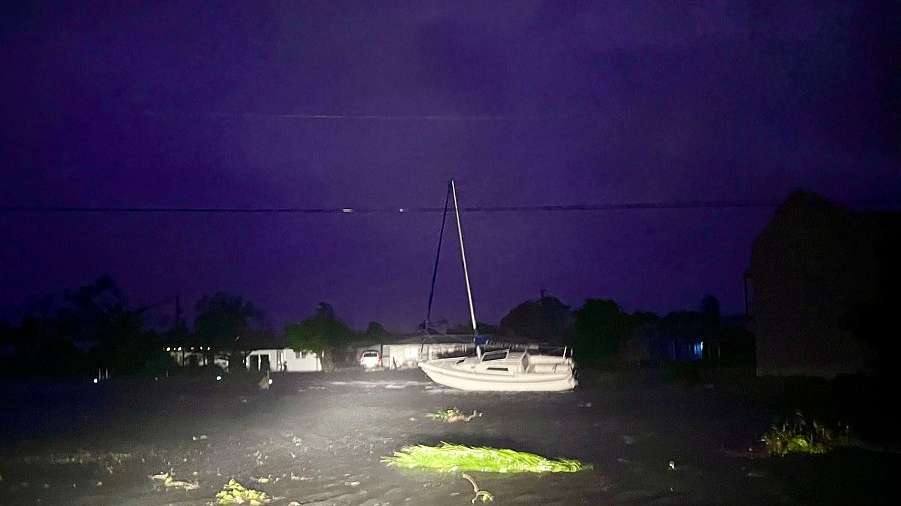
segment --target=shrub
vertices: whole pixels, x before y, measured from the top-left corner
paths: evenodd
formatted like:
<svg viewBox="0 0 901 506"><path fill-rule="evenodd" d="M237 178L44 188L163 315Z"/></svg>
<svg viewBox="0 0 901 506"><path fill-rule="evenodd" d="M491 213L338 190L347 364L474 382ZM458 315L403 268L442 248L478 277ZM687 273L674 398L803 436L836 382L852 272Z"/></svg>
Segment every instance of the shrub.
<svg viewBox="0 0 901 506"><path fill-rule="evenodd" d="M821 454L826 453L839 446L846 445L849 440L849 429L845 426L843 437L836 437L834 432L821 423L811 418L810 421L801 411L796 411L793 417L779 425L773 425L767 433L763 435L762 439L769 454L782 456L791 453L800 453Z"/></svg>

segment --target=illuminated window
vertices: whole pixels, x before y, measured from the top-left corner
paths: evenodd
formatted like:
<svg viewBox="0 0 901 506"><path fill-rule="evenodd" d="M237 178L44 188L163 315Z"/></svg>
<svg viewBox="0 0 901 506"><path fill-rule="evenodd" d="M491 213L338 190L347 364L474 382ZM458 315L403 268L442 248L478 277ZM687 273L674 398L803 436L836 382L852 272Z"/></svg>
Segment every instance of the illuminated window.
<svg viewBox="0 0 901 506"><path fill-rule="evenodd" d="M702 358L703 356L703 342L698 342L694 344L693 349L694 354L695 358Z"/></svg>

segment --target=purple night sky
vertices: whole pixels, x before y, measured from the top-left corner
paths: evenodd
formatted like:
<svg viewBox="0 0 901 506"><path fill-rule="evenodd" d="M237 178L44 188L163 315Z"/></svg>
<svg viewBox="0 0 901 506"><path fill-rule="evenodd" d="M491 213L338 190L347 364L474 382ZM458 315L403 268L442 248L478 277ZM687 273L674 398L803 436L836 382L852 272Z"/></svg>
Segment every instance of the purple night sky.
<svg viewBox="0 0 901 506"><path fill-rule="evenodd" d="M901 208L901 57L898 14L891 2L631 1L475 1L351 2L347 1L3 2L0 12L0 305L7 317L25 309L30 298L82 286L108 272L136 307L179 294L190 320L196 300L222 290L243 296L264 310L273 329L312 315L319 301L331 302L338 316L358 330L374 319L391 330L411 331L425 318L441 213L114 213L25 212L19 207L373 209L443 207L447 182L455 178L461 206L626 205L623 210L463 212L464 238L478 320L494 324L522 301L538 298L540 289L577 308L588 298L614 299L628 312L696 310L703 295L716 295L725 314L743 312L742 278L752 242L769 220L774 207L634 209L627 205L701 202L778 203L798 187L847 205L879 199L883 208ZM469 317L455 228L448 228L432 316L463 324Z"/></svg>

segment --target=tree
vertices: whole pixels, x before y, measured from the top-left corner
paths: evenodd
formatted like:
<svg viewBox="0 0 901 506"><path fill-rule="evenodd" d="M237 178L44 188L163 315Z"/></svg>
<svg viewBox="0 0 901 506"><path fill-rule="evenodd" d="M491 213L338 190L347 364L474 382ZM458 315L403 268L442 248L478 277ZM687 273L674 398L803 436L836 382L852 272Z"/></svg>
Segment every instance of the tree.
<svg viewBox="0 0 901 506"><path fill-rule="evenodd" d="M700 312L703 317L711 323L718 323L721 315L719 302L717 298L711 295L705 295L702 299L700 305Z"/></svg>
<svg viewBox="0 0 901 506"><path fill-rule="evenodd" d="M29 313L14 331L17 342L17 366L24 370L42 375L70 376L96 373L97 368L107 370L114 374L129 374L149 371L150 364L162 364L165 354L158 336L147 331L143 311L130 308L126 297L107 273L92 282L59 296L52 295L44 296L31 306ZM48 357L65 357L65 360L48 360Z"/></svg>
<svg viewBox="0 0 901 506"><path fill-rule="evenodd" d="M123 336L132 337L135 332L140 330L143 323L140 316L129 310L127 299L109 275L104 273L93 282L65 294L62 306L56 311L56 327L59 333L72 342L83 341L98 341L102 345L106 345Z"/></svg>
<svg viewBox="0 0 901 506"><path fill-rule="evenodd" d="M306 351L316 353L320 358L323 369L328 372L333 371L339 363L344 362L346 349L356 339L356 333L339 319L335 314L331 305L320 301L316 314L300 322L286 325L284 330L288 346L296 352Z"/></svg>
<svg viewBox="0 0 901 506"><path fill-rule="evenodd" d="M368 325L365 334L367 337L371 337L375 338L384 336L388 334L388 331L379 323L375 321L371 321Z"/></svg>
<svg viewBox="0 0 901 506"><path fill-rule="evenodd" d="M8 321L4 319L0 319L0 346L13 344L12 335L12 325Z"/></svg>
<svg viewBox="0 0 901 506"><path fill-rule="evenodd" d="M212 348L209 352L228 352L230 356L230 361L238 359L236 338L243 329L258 329L262 324L264 317L263 311L241 296L223 292L219 292L212 296L204 296L196 303L195 333L201 343ZM212 355L208 362L212 362Z"/></svg>
<svg viewBox="0 0 901 506"><path fill-rule="evenodd" d="M613 357L619 350L621 345L631 336L633 325L631 318L627 315L615 301L602 299L587 299L583 306L574 312L574 320L571 335L571 343L576 361L583 365L597 365L605 360Z"/></svg>
<svg viewBox="0 0 901 506"><path fill-rule="evenodd" d="M127 298L109 274L103 274L93 282L65 294L62 305L56 313L55 329L63 339L74 344L94 343L88 354L94 368L107 370L115 374L130 374L148 371L149 364L160 364L163 353L161 339L147 330L144 312L130 308Z"/></svg>
<svg viewBox="0 0 901 506"><path fill-rule="evenodd" d="M446 326L447 328L446 333L453 335L470 335L474 334L471 322L464 322ZM477 321L478 334L482 336L490 335L491 336L499 336L505 334L504 330L497 326L485 322Z"/></svg>
<svg viewBox="0 0 901 506"><path fill-rule="evenodd" d="M517 306L501 319L500 326L503 331L517 336L544 341L559 342L563 340L567 319L571 308L552 296L544 296L537 301L526 301Z"/></svg>

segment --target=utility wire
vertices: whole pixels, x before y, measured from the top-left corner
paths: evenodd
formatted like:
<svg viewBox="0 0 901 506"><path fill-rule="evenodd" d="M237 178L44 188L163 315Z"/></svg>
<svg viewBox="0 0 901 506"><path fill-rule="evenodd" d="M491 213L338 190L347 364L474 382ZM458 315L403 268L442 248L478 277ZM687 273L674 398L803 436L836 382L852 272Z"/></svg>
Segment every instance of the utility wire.
<svg viewBox="0 0 901 506"><path fill-rule="evenodd" d="M313 208L291 207L123 207L103 206L99 207L83 206L18 206L0 205L0 214L197 214L395 214L418 213L445 213L444 207L325 207ZM459 212L480 213L506 212L511 213L548 212L578 212L632 210L705 209L752 208L775 208L782 204L783 200L740 200L738 201L702 201L596 204L527 205L519 206L477 206L461 207ZM856 205L888 205L893 208L898 204L897 199L870 199L851 202Z"/></svg>
<svg viewBox="0 0 901 506"><path fill-rule="evenodd" d="M37 213L42 214L381 214L404 213L445 213L444 207L332 207L324 208L274 207L111 207L68 206L0 206L0 213L11 214ZM461 207L460 212L569 212L644 209L684 209L707 208L714 209L764 207L777 207L782 201L690 201L688 202L648 203L548 205L508 206L477 206Z"/></svg>
<svg viewBox="0 0 901 506"><path fill-rule="evenodd" d="M414 115L356 114L270 113L248 113L169 111L147 110L142 114L154 117L177 116L193 118L203 117L208 118L215 118L272 119L309 120L375 121L423 121L446 122L499 122L538 121L551 119L547 116L518 116L496 115L446 115L438 114L430 115L426 114Z"/></svg>

